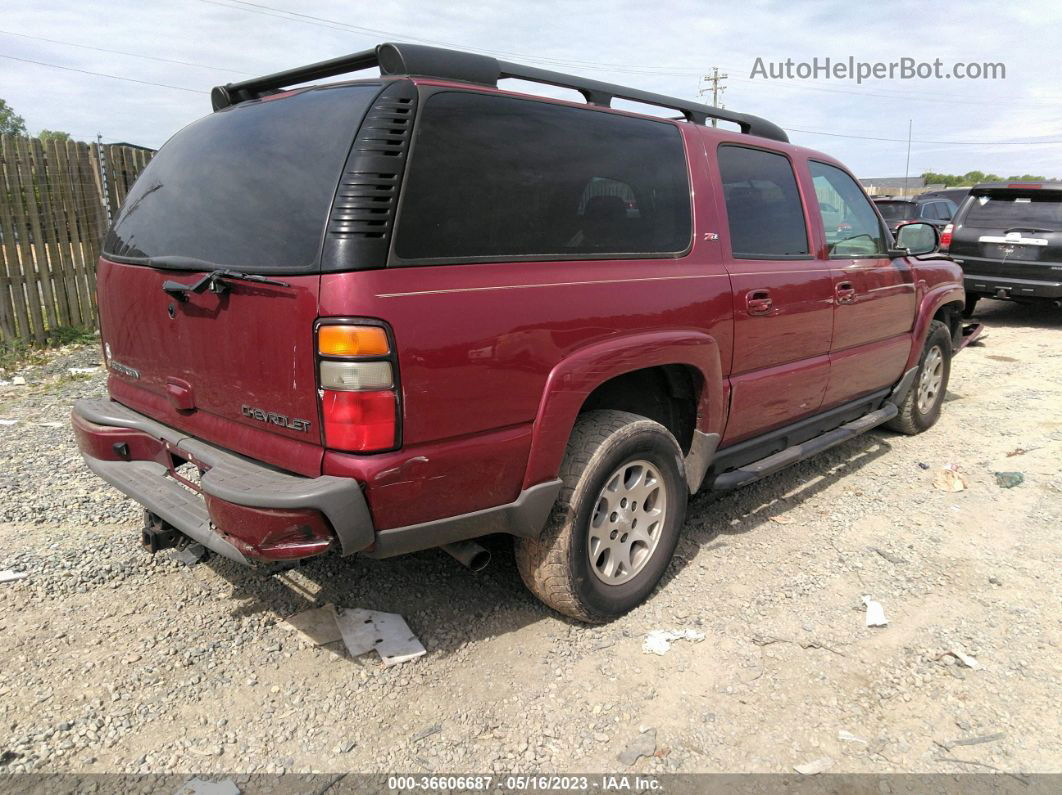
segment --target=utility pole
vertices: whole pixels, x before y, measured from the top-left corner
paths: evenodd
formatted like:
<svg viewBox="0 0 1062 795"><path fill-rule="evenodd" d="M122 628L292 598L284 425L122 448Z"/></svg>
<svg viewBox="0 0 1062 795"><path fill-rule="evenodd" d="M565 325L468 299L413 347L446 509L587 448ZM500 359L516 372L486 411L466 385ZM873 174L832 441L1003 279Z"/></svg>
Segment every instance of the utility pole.
<svg viewBox="0 0 1062 795"><path fill-rule="evenodd" d="M711 92L711 105L720 108L726 107L721 102L721 96L725 90L725 85L722 83L728 78L728 74L720 72L718 67L712 67L712 75L706 75L702 78L702 82L711 83L711 89L701 89L698 94L703 97L707 93ZM712 118L711 123L713 127L717 127L717 119Z"/></svg>
<svg viewBox="0 0 1062 795"><path fill-rule="evenodd" d="M909 171L911 147L912 125L912 120L909 119L909 125L907 147L907 151L904 182L904 194L905 198L909 197Z"/></svg>

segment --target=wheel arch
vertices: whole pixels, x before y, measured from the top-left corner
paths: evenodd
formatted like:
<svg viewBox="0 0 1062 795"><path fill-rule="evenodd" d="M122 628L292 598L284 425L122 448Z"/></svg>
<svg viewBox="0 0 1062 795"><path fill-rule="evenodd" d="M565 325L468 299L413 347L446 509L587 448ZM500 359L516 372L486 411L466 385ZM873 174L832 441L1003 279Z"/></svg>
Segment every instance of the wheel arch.
<svg viewBox="0 0 1062 795"><path fill-rule="evenodd" d="M965 294L961 285L950 283L931 288L922 298L912 335L912 344L905 370L917 365L923 347L933 320L941 320L947 323L952 336L953 344L957 338L961 338L962 328L962 311L965 301Z"/></svg>
<svg viewBox="0 0 1062 795"><path fill-rule="evenodd" d="M557 364L547 378L535 421L524 487L556 477L576 419L584 411L603 407L626 410L658 420L676 434L685 454L698 445L698 437L721 433L725 399L718 343L710 335L698 330L671 330L640 333L604 340L576 350ZM689 399L696 408L686 413L680 405ZM650 383L657 387L647 394L638 394Z"/></svg>

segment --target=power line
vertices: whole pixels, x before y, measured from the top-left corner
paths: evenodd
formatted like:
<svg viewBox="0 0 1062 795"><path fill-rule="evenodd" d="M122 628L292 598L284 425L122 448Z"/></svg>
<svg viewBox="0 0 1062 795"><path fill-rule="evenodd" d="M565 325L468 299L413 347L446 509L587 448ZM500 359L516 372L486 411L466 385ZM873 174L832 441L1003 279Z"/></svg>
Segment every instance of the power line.
<svg viewBox="0 0 1062 795"><path fill-rule="evenodd" d="M87 70L34 60L0 53L1 58L72 72L116 80L201 94L210 93L202 90ZM1055 141L947 141L915 140L911 143L935 145L974 146L1029 146L1062 144L1062 140ZM906 143L908 139L861 135L846 134L798 128L783 128L790 132L794 132L851 139ZM703 78L713 83L713 104L718 103L718 96L726 88L719 85L719 81L728 78L726 74L719 75L716 67L712 76ZM150 57L93 47L88 48L136 57ZM41 40L74 46L87 46L47 39ZM218 5L227 5L214 0L200 0ZM9 34L29 38L41 38L20 34ZM198 66L197 64L173 61L180 64ZM153 58L151 60L169 60Z"/></svg>
<svg viewBox="0 0 1062 795"><path fill-rule="evenodd" d="M210 93L203 91L185 87L153 82L70 67L18 57L0 53L1 58L62 70L140 84L166 88L200 94Z"/></svg>
<svg viewBox="0 0 1062 795"><path fill-rule="evenodd" d="M58 40L0 29L0 34L84 49L160 62L207 69L238 74L250 75L250 73L238 70L185 61L135 53L66 41Z"/></svg>
<svg viewBox="0 0 1062 795"><path fill-rule="evenodd" d="M516 58L527 61L592 70L647 75L684 77L700 75L700 71L673 66L618 64L577 59L565 59L497 50L470 47L456 43L431 39L351 24L343 21L275 7L247 0L199 0L202 2L241 11L338 30L347 30L367 35L395 38L499 56ZM896 93L881 94L865 91L804 85L796 82L778 81L764 82L738 78L732 78L741 82L801 89L865 96L880 96L891 99L908 98L923 101L938 101L924 95L902 92L886 88L878 89ZM1027 100L1015 100L1010 97L989 98L984 100L967 100L953 99L953 93L937 94L948 102L984 106L990 102L1038 104L1057 104L1049 101ZM740 71L731 66L722 68Z"/></svg>
<svg viewBox="0 0 1062 795"><path fill-rule="evenodd" d="M942 95L922 96L915 94L893 93L886 94L877 92L891 90L883 87L877 91L825 87L775 81L768 82L738 78L732 78L740 82L767 87L775 87L843 94L865 97L877 97L896 100L901 99L936 103L941 104L963 104L984 107L997 105L997 100L990 98L979 100L966 100L954 98L950 95ZM1057 105L1057 102L1017 99L1011 99L998 100L1004 103L1040 105Z"/></svg>
<svg viewBox="0 0 1062 795"><path fill-rule="evenodd" d="M912 140L911 143L936 145L1003 146L1011 145L1018 146L1053 145L1062 144L1062 140L1052 141L945 141L923 140ZM845 138L888 142L907 143L908 138L895 138L845 134L814 130L786 127L787 132L795 132Z"/></svg>

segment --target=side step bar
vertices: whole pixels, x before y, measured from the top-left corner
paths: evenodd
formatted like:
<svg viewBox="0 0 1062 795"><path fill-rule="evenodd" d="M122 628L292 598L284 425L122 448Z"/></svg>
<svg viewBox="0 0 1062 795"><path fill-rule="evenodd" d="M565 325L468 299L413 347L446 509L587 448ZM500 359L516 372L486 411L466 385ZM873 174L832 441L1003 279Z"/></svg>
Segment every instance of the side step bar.
<svg viewBox="0 0 1062 795"><path fill-rule="evenodd" d="M862 417L800 444L794 445L760 460L718 475L712 483L713 490L727 490L739 487L763 478L836 445L846 441L890 420L898 414L898 407L890 402L884 404L881 408Z"/></svg>

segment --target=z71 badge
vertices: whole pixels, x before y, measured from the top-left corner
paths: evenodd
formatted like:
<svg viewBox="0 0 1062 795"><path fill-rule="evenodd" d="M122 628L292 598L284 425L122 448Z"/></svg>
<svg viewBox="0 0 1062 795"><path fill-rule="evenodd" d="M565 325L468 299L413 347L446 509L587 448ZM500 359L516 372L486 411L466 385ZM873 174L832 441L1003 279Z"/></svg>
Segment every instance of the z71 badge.
<svg viewBox="0 0 1062 795"><path fill-rule="evenodd" d="M310 421L304 419L294 418L290 418L284 415L273 412L269 412L244 404L241 408L243 415L255 420L302 432L308 432L311 426Z"/></svg>

